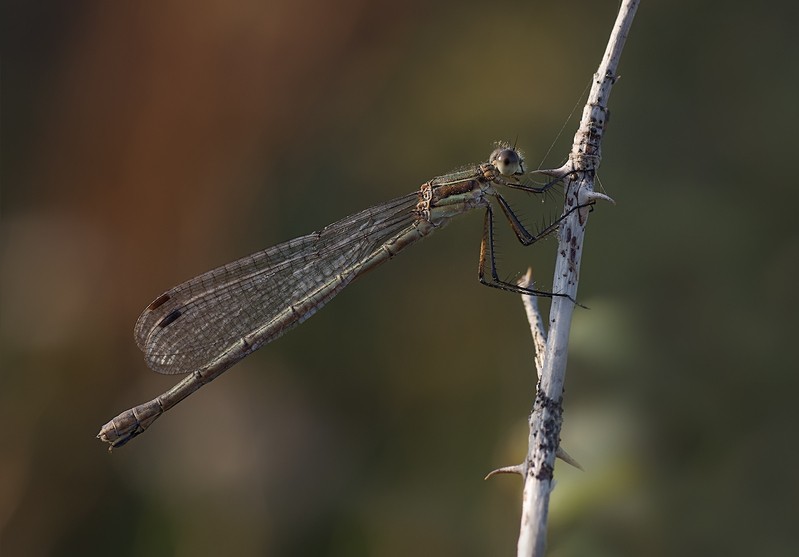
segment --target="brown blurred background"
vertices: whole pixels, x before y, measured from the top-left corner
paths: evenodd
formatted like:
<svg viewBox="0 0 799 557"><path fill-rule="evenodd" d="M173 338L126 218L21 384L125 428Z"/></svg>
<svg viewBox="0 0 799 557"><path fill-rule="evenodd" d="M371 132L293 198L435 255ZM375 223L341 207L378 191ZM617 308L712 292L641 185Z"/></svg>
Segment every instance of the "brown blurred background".
<svg viewBox="0 0 799 557"><path fill-rule="evenodd" d="M212 267L328 224L350 213L414 190L427 178L485 158L494 140L518 138L530 165L557 165L568 150L580 110L557 136L600 61L618 2L412 2L376 1L4 2L2 22L2 185L0 233L0 556L233 555L512 555L515 551L521 492L518 478L481 479L486 471L522 460L534 383L531 340L518 297L479 286L476 276L482 215L465 217L353 286L305 325L254 355L158 421L146 434L110 455L94 435L116 413L158 395L177 380L148 372L131 336L140 310L163 290ZM618 206L599 206L590 219L579 298L592 309L575 314L565 406L564 445L588 470L583 474L558 465L549 539L550 555L795 555L799 551L796 431L798 380L794 352L799 237L792 226L799 196L794 170L799 72L795 3L644 1L634 24L613 95L600 179ZM524 250L507 235L499 246L504 274L522 273L531 263L545 282L553 244ZM535 222L538 206L530 204L520 210Z"/></svg>

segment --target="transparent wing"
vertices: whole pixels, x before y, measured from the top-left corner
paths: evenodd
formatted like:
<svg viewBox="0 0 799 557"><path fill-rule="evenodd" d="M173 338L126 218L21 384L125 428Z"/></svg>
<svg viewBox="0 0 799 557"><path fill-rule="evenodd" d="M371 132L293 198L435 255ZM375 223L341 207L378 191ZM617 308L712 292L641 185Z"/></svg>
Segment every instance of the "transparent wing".
<svg viewBox="0 0 799 557"><path fill-rule="evenodd" d="M327 283L340 271L364 260L384 243L413 225L416 218L415 209L419 198L416 192L352 215L317 232L288 241L202 274L165 292L146 308L137 321L134 331L137 344L143 352L148 366L159 373L170 374L184 373L202 368L246 335L273 321L279 313ZM301 315L296 321L282 327L283 331L298 323Z"/></svg>

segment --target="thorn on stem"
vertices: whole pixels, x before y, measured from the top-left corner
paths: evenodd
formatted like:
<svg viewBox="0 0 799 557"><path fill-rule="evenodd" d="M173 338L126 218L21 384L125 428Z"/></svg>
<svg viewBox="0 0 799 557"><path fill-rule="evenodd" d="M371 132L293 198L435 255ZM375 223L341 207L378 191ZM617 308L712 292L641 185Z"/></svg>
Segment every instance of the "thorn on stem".
<svg viewBox="0 0 799 557"><path fill-rule="evenodd" d="M539 173L559 179L564 177L574 170L569 162L559 168L555 169L539 169L532 172Z"/></svg>
<svg viewBox="0 0 799 557"><path fill-rule="evenodd" d="M485 476L484 480L487 480L492 477L496 475L503 474L520 474L523 478L526 474L526 468L525 464L519 464L515 465L503 467L493 470Z"/></svg>
<svg viewBox="0 0 799 557"><path fill-rule="evenodd" d="M518 474L525 478L527 471L526 463L520 464L502 467L491 471L485 476L484 480L487 480L494 476L502 474ZM583 467L561 447L557 448L555 456L566 463L582 471L585 471Z"/></svg>
<svg viewBox="0 0 799 557"><path fill-rule="evenodd" d="M585 471L583 467L579 463L579 462L566 452L566 450L559 446L556 451L556 457L568 464L576 468L581 471Z"/></svg>
<svg viewBox="0 0 799 557"><path fill-rule="evenodd" d="M586 191L581 194L585 199L586 203L595 201L600 200L609 202L614 205L617 203L609 196L599 192L591 191Z"/></svg>

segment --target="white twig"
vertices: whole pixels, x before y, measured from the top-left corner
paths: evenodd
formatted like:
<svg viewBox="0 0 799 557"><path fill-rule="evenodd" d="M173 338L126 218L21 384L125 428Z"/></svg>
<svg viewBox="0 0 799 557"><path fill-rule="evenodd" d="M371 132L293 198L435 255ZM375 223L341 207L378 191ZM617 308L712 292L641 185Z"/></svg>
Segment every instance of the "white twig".
<svg viewBox="0 0 799 557"><path fill-rule="evenodd" d="M522 294L522 301L531 329L535 351L535 364L537 376L540 381L543 366L543 362L547 341L543 318L538 308L537 297L532 295ZM580 470L584 468L559 444L556 450L556 457ZM526 471L523 464L498 469L489 474L486 479L495 474L516 472L526 477ZM534 285L532 269L530 267L527 272L518 282L519 287L532 289Z"/></svg>
<svg viewBox="0 0 799 557"><path fill-rule="evenodd" d="M531 329L531 333L533 338L535 351L535 365L538 378L540 379L543 366L543 360L546 347L546 332L544 326L543 319L538 309L537 297L530 295L522 295L522 301ZM519 280L518 285L523 288L532 288L534 284L532 269L530 267L524 277Z"/></svg>
<svg viewBox="0 0 799 557"><path fill-rule="evenodd" d="M546 544L546 528L550 494L554 486L553 470L560 437L562 414L562 397L566 366L569 331L577 288L584 235L589 209L586 205L608 197L594 192L594 178L601 159L601 141L608 115L607 103L611 88L617 78L618 62L639 0L623 0L604 56L594 79L568 161L564 167L547 171L552 176L566 176L565 211L573 210L559 226L559 245L552 291L563 296L554 296L550 313L549 330L533 410L529 419L530 428L527 459L518 467L507 467L501 471L524 473L525 477L520 534L517 553L518 557L543 556ZM537 326L531 325L535 339Z"/></svg>
<svg viewBox="0 0 799 557"><path fill-rule="evenodd" d="M537 375L540 380L543 365L543 360L546 347L546 333L541 315L538 308L537 297L527 294L522 294L522 300L531 329L531 333L534 341L535 355L534 359ZM488 479L498 474L518 474L526 478L527 468L527 459L522 464L507 466L496 469L487 474L484 479ZM582 471L582 466L559 445L556 451L556 457ZM523 288L533 288L534 284L532 273L532 269L528 269L527 274L516 283Z"/></svg>

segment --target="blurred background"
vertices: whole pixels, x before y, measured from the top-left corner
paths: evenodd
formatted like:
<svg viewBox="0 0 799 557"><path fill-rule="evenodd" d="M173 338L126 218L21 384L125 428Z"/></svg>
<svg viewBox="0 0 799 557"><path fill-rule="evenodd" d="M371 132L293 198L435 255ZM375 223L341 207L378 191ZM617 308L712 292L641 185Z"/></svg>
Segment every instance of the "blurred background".
<svg viewBox="0 0 799 557"><path fill-rule="evenodd" d="M511 2L429 2L284 0L220 2L10 1L2 3L2 181L0 235L0 552L3 556L188 555L513 555L518 533L522 481L509 475L482 481L488 470L522 461L535 380L529 331L518 296L479 286L476 274L483 215L465 216L352 286L306 324L255 354L160 419L147 433L111 455L95 437L99 427L119 412L161 394L178 380L148 371L131 335L139 312L163 290L208 269L326 225L349 214L414 190L431 177L486 158L495 140L518 140L530 167L559 165L568 151L581 109L569 118L598 65L616 15L617 1ZM557 464L549 539L549 555L796 555L799 548L796 514L797 367L794 349L799 237L792 224L799 196L792 172L798 116L799 54L794 3L643 1L623 54L599 178L617 206L600 205L590 218L579 297L590 309L575 314L566 389L563 445L588 471ZM555 242L524 249L509 235L499 238L501 273L511 279L533 265L542 286L548 284ZM519 211L536 223L539 206L522 200Z"/></svg>

